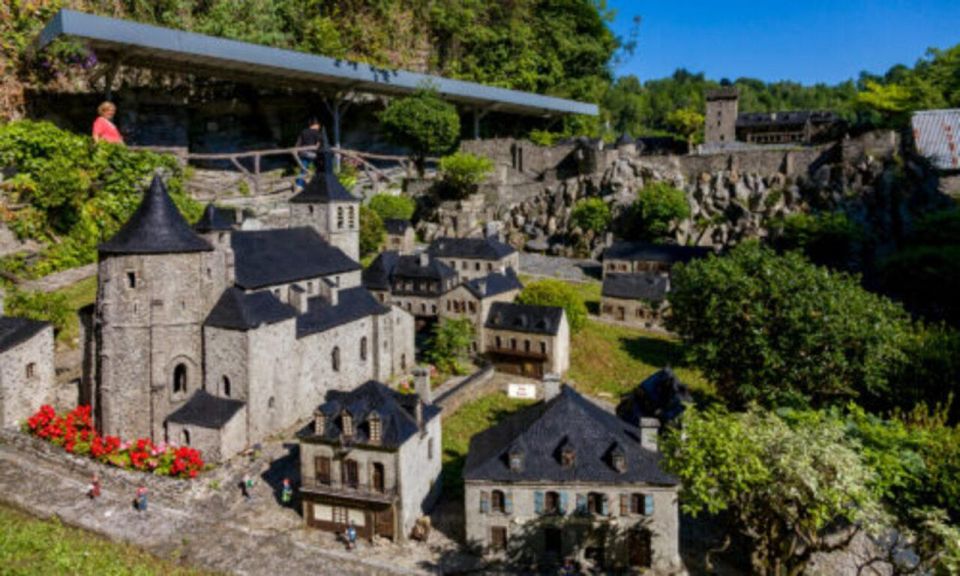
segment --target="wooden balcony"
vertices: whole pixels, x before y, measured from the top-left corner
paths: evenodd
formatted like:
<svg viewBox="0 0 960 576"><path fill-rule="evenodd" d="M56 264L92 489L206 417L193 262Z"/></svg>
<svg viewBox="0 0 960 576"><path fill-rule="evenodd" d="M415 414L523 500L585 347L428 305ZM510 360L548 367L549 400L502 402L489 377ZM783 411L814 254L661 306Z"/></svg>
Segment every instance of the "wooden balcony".
<svg viewBox="0 0 960 576"><path fill-rule="evenodd" d="M373 486L366 484L349 485L340 483L325 484L311 478L303 481L300 488L302 492L315 495L383 503L389 504L395 501L398 495L395 488L387 488L380 490Z"/></svg>

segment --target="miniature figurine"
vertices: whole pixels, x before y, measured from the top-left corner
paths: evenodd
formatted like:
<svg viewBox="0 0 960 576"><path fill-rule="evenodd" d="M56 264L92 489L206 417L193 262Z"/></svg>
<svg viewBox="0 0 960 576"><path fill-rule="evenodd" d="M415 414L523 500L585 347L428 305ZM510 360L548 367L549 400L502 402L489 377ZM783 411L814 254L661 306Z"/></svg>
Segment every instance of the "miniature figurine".
<svg viewBox="0 0 960 576"><path fill-rule="evenodd" d="M135 505L137 510L142 513L147 511L147 504L148 506L147 495L148 491L144 484L141 483L137 489L136 494L135 501Z"/></svg>
<svg viewBox="0 0 960 576"><path fill-rule="evenodd" d="M282 483L281 500L284 505L288 505L292 501L293 491L289 478L284 478Z"/></svg>
<svg viewBox="0 0 960 576"><path fill-rule="evenodd" d="M95 473L93 476L87 492L88 496L91 500L98 498L101 494L101 484L98 475Z"/></svg>

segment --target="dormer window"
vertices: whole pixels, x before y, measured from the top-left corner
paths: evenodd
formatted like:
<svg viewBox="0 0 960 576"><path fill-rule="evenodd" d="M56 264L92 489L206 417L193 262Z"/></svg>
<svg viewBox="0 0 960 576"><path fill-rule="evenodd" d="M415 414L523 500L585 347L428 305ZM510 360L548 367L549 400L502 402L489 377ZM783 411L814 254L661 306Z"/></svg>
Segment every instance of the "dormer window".
<svg viewBox="0 0 960 576"><path fill-rule="evenodd" d="M626 472L627 468L626 456L622 448L618 445L615 445L611 451L610 455L612 467L619 473L623 473Z"/></svg>
<svg viewBox="0 0 960 576"><path fill-rule="evenodd" d="M343 436L348 437L354 437L354 428L353 421L352 417L349 412L345 411L341 414L341 427Z"/></svg>
<svg viewBox="0 0 960 576"><path fill-rule="evenodd" d="M508 455L509 467L512 472L520 472L523 468L523 451L518 447L512 447Z"/></svg>
<svg viewBox="0 0 960 576"><path fill-rule="evenodd" d="M320 410L316 410L314 414L314 433L321 436L325 433L326 425L326 415Z"/></svg>
<svg viewBox="0 0 960 576"><path fill-rule="evenodd" d="M374 444L379 444L382 440L382 422L378 413L372 412L368 418L369 432L370 442Z"/></svg>
<svg viewBox="0 0 960 576"><path fill-rule="evenodd" d="M567 468L574 466L576 459L576 452L574 448L570 444L566 444L561 451L561 463L562 467Z"/></svg>

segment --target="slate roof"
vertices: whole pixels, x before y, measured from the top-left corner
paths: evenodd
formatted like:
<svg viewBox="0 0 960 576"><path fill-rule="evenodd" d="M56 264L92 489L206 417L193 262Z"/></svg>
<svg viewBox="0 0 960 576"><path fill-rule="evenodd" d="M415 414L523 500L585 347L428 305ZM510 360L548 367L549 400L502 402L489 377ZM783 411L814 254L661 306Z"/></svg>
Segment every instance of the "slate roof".
<svg viewBox="0 0 960 576"><path fill-rule="evenodd" d="M313 228L307 227L251 231L237 231L231 234L231 243L235 256L235 285L245 289L255 289L318 277L358 270L361 266L337 248L324 241Z"/></svg>
<svg viewBox="0 0 960 576"><path fill-rule="evenodd" d="M323 148L317 171L301 192L289 200L292 203L315 203L346 202L360 203L360 199L354 196L342 185L334 172L333 152L328 148Z"/></svg>
<svg viewBox="0 0 960 576"><path fill-rule="evenodd" d="M362 271L362 282L364 286L371 290L390 290L390 276L397 263L399 256L398 251L385 251L380 253L370 265Z"/></svg>
<svg viewBox="0 0 960 576"><path fill-rule="evenodd" d="M478 434L471 440L463 474L465 481L478 480L498 482L592 482L612 484L639 483L675 486L679 481L660 467L661 457L658 452L641 446L641 431L598 406L564 384L556 398L520 410L497 425ZM610 454L617 447L623 451L626 461L626 470L620 473L613 466ZM568 445L575 449L575 463L569 467L563 467L560 460L560 449ZM509 469L508 454L512 449L522 453L522 468L517 471Z"/></svg>
<svg viewBox="0 0 960 576"><path fill-rule="evenodd" d="M492 237L476 238L460 238L442 237L433 241L428 250L431 255L441 257L447 257L492 260L498 260L515 252L514 248Z"/></svg>
<svg viewBox="0 0 960 576"><path fill-rule="evenodd" d="M414 255L402 255L398 256L396 264L391 272L391 277L429 279L440 280L456 276L456 272L449 266L443 262L433 257L429 258L426 266L421 265L421 261L419 253Z"/></svg>
<svg viewBox="0 0 960 576"><path fill-rule="evenodd" d="M694 401L687 385L678 378L670 367L658 371L643 381L618 405L616 410L619 417L632 425L638 425L641 418L647 417L659 419L664 424L674 421L685 409L686 405Z"/></svg>
<svg viewBox="0 0 960 576"><path fill-rule="evenodd" d="M192 425L212 429L220 429L245 406L245 402L238 400L213 396L202 389L195 392L187 402L172 414L167 417L167 421L182 424Z"/></svg>
<svg viewBox="0 0 960 576"><path fill-rule="evenodd" d="M946 171L960 170L960 109L945 109L943 110L929 110L915 112L911 117L913 136L918 153L929 159L935 168Z"/></svg>
<svg viewBox="0 0 960 576"><path fill-rule="evenodd" d="M235 212L231 209L218 208L211 203L208 203L201 217L194 226L194 230L201 233L217 231L228 231L233 229L236 222L236 217Z"/></svg>
<svg viewBox="0 0 960 576"><path fill-rule="evenodd" d="M235 287L230 287L223 293L205 321L206 326L237 330L250 330L265 324L271 324L295 317L297 313L295 308L282 302L270 291L261 291L248 294Z"/></svg>
<svg viewBox="0 0 960 576"><path fill-rule="evenodd" d="M311 334L324 331L334 327L358 320L365 317L387 313L389 309L378 302L369 291L362 287L339 289L337 296L338 303L332 306L322 297L309 298L307 312L297 317L297 337L301 338Z"/></svg>
<svg viewBox="0 0 960 576"><path fill-rule="evenodd" d="M48 323L25 318L4 316L0 316L0 352L5 352L22 343L30 339L51 324Z"/></svg>
<svg viewBox="0 0 960 576"><path fill-rule="evenodd" d="M602 288L602 296L618 298L656 302L664 300L669 287L669 280L665 275L647 272L626 274L614 273L607 273L604 278Z"/></svg>
<svg viewBox="0 0 960 576"><path fill-rule="evenodd" d="M132 216L112 238L99 246L99 254L150 254L213 251L212 246L194 232L178 210L170 197L160 176L154 176L150 186L144 195L140 205Z"/></svg>
<svg viewBox="0 0 960 576"><path fill-rule="evenodd" d="M639 261L653 261L670 263L687 262L693 259L705 257L713 252L710 248L702 247L697 247L668 244L654 244L638 242L622 241L613 244L604 251L603 260L609 259Z"/></svg>
<svg viewBox="0 0 960 576"><path fill-rule="evenodd" d="M514 290L519 290L523 288L523 285L512 268L507 268L505 273L494 272L490 273L483 277L471 279L462 285L475 296L480 299L493 296Z"/></svg>
<svg viewBox="0 0 960 576"><path fill-rule="evenodd" d="M836 122L840 119L835 113L828 111L780 111L776 112L760 112L742 113L737 116L736 128L744 128L768 126L802 126L809 121L813 124L826 124Z"/></svg>
<svg viewBox="0 0 960 576"><path fill-rule="evenodd" d="M306 439L323 440L329 442L340 442L342 430L341 415L345 409L354 421L354 435L351 442L358 444L369 444L369 417L375 412L381 421L381 441L377 446L397 449L406 441L420 431L415 416L415 406L422 401L417 394L402 394L379 382L371 380L351 391L342 391L332 390L327 393L326 400L318 409L326 415L326 428L321 436L316 434L312 423L301 431L300 437ZM424 423L428 422L439 415L441 409L433 404L422 404L422 416Z"/></svg>
<svg viewBox="0 0 960 576"><path fill-rule="evenodd" d="M412 223L408 220L398 219L385 219L383 222L387 233L391 235L403 235L406 231L412 227Z"/></svg>
<svg viewBox="0 0 960 576"><path fill-rule="evenodd" d="M501 329L534 334L557 335L564 312L562 307L530 305L501 302L494 302L490 308L484 327L495 329Z"/></svg>

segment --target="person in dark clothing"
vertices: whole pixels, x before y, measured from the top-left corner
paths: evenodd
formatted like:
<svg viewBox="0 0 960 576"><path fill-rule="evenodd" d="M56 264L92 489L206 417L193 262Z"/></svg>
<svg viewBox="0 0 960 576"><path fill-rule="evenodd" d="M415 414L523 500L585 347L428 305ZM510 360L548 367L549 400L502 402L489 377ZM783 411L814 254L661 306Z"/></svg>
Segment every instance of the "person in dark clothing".
<svg viewBox="0 0 960 576"><path fill-rule="evenodd" d="M296 184L302 189L305 185L305 178L312 164L315 164L317 157L317 151L324 139L323 130L319 120L315 117L311 117L308 121L308 126L299 135L296 143L296 147L312 147L312 149L300 151L297 153L301 166L301 172Z"/></svg>

